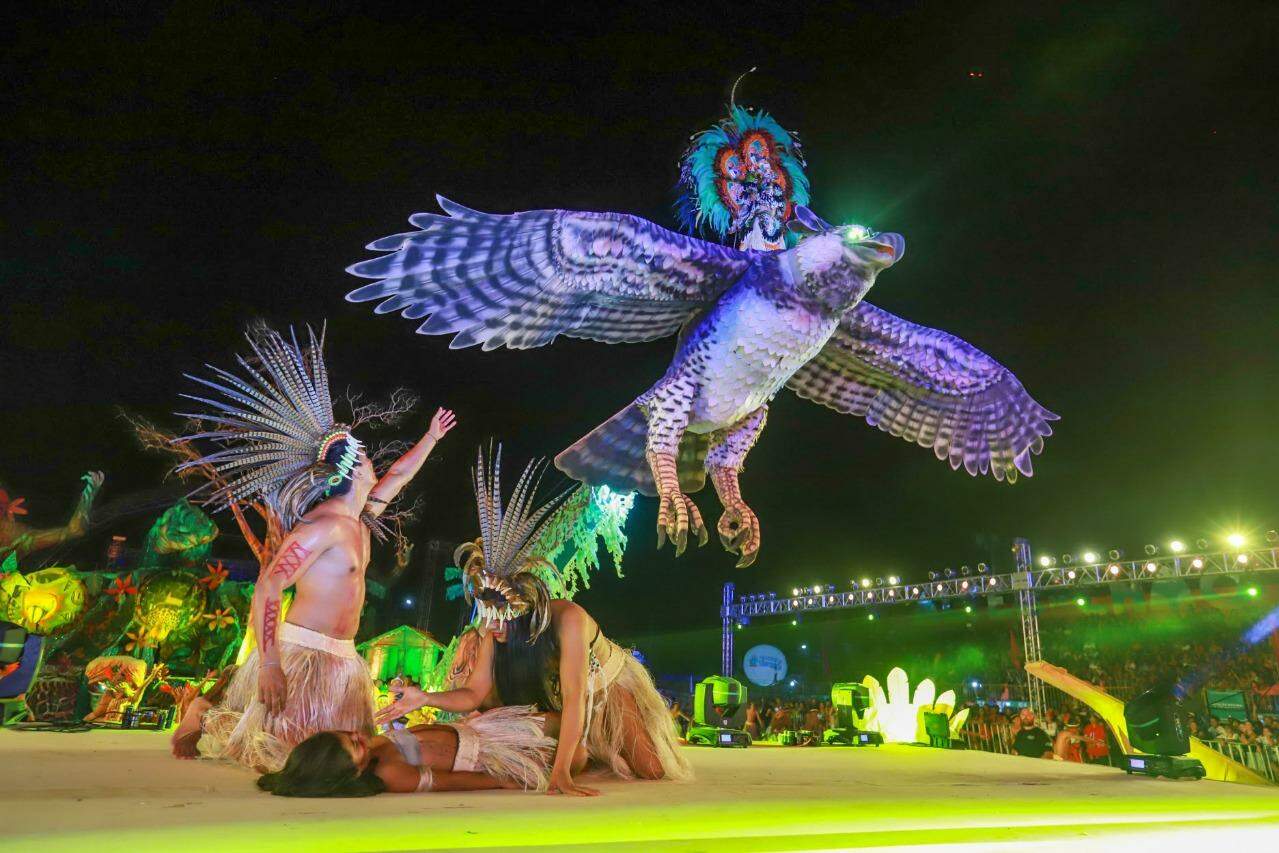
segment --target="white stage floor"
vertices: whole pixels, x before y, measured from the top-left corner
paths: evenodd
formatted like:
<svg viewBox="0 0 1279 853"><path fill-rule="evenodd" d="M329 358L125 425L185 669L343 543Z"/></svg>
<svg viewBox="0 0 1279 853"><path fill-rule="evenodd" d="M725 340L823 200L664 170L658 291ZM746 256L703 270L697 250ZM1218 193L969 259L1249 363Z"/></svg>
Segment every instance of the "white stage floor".
<svg viewBox="0 0 1279 853"><path fill-rule="evenodd" d="M698 779L693 784L598 782L605 794L588 800L503 791L462 794L383 795L364 799L286 799L257 792L251 774L227 766L171 759L163 733L131 731L60 733L0 730L0 778L4 781L0 850L15 851L284 850L544 850L699 851L830 850L857 848L976 850L1194 850L1216 853L1279 849L1279 788L1129 777L1119 770L987 754L900 746L856 749L755 747L747 750L689 749Z"/></svg>

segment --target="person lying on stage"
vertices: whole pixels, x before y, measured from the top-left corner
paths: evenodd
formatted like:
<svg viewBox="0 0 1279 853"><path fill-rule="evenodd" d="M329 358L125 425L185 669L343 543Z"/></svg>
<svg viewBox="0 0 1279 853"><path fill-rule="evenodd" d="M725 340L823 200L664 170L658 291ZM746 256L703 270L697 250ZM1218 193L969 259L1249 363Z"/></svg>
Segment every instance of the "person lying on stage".
<svg viewBox="0 0 1279 853"><path fill-rule="evenodd" d="M528 550L537 539L551 505L535 509L531 503L538 465L527 466L504 513L498 476L500 447L496 465L489 468L481 452L474 476L482 538L462 546L454 557L464 573L466 598L477 609L481 623L460 642L453 674L457 689L428 693L410 686L374 717L377 722L388 722L424 705L458 713L505 704L525 704L562 712L561 733L547 792L592 797L600 791L577 784L573 779L575 746L584 742L590 757L623 778L687 780L693 774L686 758L681 754L667 708L646 669L626 650L606 638L588 612L569 600L553 599L542 574L555 572L548 562L531 557Z"/></svg>
<svg viewBox="0 0 1279 853"><path fill-rule="evenodd" d="M360 731L327 731L312 735L292 749L282 770L259 777L258 787L279 796L310 797L356 797L388 792L462 791L498 789L546 790L559 726L559 714L537 714L532 707L501 707L449 724L420 725L371 737Z"/></svg>
<svg viewBox="0 0 1279 853"><path fill-rule="evenodd" d="M367 666L353 645L365 596L365 571L370 561L371 533L380 532L378 516L416 474L435 445L456 424L452 411L437 410L425 435L378 480L369 457L348 426L334 422L320 340L312 334L307 348L264 327L248 336L256 361L240 359L249 376L240 377L214 368L216 380L197 380L228 397L230 404L198 399L216 410L199 417L218 428L186 438L216 440L220 449L183 467L212 466L228 480L208 501L217 508L235 501L262 499L275 508L288 532L270 563L264 566L255 585L251 610L256 646L236 672L218 705L199 699L192 702L170 741L174 756L192 759L199 752L263 772L281 769L291 748L316 732L332 730L372 732L374 687ZM286 618L282 617L284 590L296 589Z"/></svg>

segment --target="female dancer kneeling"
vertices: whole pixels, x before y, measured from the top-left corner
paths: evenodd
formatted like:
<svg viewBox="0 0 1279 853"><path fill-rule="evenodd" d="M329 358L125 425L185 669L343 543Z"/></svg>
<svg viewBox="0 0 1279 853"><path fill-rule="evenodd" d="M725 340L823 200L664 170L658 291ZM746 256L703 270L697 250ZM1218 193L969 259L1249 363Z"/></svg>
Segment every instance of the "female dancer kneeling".
<svg viewBox="0 0 1279 853"><path fill-rule="evenodd" d="M501 707L450 725L423 725L371 737L359 732L322 731L301 742L291 751L282 770L260 776L257 786L280 796L311 797L368 796L384 792L461 791L503 788L545 790L555 741L547 732L555 732L558 720L534 713L532 708Z"/></svg>
<svg viewBox="0 0 1279 853"><path fill-rule="evenodd" d="M574 783L576 746L584 741L589 756L624 778L687 780L692 770L679 748L669 713L646 669L627 651L606 638L588 612L569 600L554 599L539 572L555 572L548 562L530 557L529 551L540 535L552 503L532 509L537 464L530 464L520 478L508 507L503 512L498 474L500 447L496 465L489 468L481 453L474 476L482 538L459 549L455 558L463 569L467 600L474 603L482 621L477 631L466 634L458 650L461 687L431 694L411 686L374 717L377 722L389 721L424 705L458 713L505 704L528 704L562 712L561 731L547 792L591 796L600 792Z"/></svg>

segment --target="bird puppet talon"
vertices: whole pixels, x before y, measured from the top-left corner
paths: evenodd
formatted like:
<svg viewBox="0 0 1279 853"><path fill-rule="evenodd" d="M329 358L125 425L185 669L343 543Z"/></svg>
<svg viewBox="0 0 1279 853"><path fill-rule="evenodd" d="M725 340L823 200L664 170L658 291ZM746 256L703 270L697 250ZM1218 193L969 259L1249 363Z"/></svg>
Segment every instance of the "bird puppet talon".
<svg viewBox="0 0 1279 853"><path fill-rule="evenodd" d="M759 521L753 511L743 503L734 503L726 506L717 526L722 545L726 551L741 555L736 567L743 568L753 565L758 553L761 539Z"/></svg>

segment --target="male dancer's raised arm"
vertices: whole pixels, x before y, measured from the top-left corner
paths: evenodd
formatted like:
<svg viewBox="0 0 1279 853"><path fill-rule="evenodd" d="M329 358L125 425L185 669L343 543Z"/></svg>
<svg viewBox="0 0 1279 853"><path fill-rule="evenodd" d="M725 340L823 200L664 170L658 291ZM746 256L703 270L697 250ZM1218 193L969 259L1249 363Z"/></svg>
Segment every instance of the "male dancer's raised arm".
<svg viewBox="0 0 1279 853"><path fill-rule="evenodd" d="M299 524L284 540L272 561L261 572L252 597L252 620L260 657L260 666L258 682L259 696L269 713L278 714L284 710L287 696L287 684L281 667L278 637L282 613L282 595L284 590L298 581L331 544L334 528L332 522L321 521Z"/></svg>
<svg viewBox="0 0 1279 853"><path fill-rule="evenodd" d="M386 507L415 476L435 446L456 424L456 415L450 410L441 408L436 411L424 436L408 451L396 461L382 477L369 495L366 511L375 517L380 516Z"/></svg>

